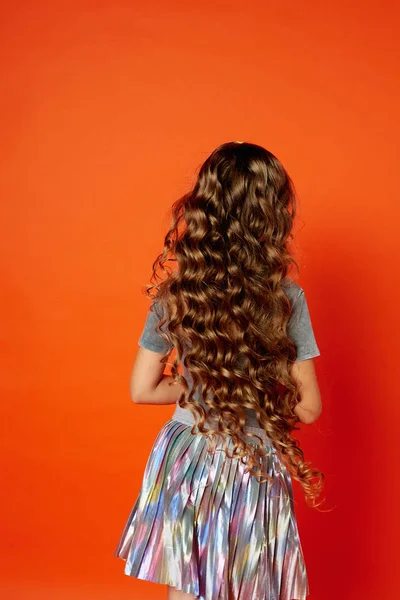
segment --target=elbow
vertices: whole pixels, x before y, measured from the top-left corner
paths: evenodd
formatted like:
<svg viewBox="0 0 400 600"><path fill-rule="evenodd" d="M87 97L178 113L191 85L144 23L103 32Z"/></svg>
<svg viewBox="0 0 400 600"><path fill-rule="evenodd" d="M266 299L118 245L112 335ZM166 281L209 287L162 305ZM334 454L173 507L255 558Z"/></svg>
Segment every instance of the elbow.
<svg viewBox="0 0 400 600"><path fill-rule="evenodd" d="M140 404L144 403L143 393L139 393L139 391L138 390L134 390L131 386L130 391L130 400L135 404Z"/></svg>
<svg viewBox="0 0 400 600"><path fill-rule="evenodd" d="M131 401L135 404L146 404L146 398L144 394L140 394L140 395L137 393L133 394L132 391L130 395Z"/></svg>
<svg viewBox="0 0 400 600"><path fill-rule="evenodd" d="M143 385L139 385L135 382L131 380L130 382L129 389L130 400L135 404L142 404L146 403L146 396L148 396L147 390Z"/></svg>
<svg viewBox="0 0 400 600"><path fill-rule="evenodd" d="M314 402L314 407L309 401L304 407L304 401L301 401L295 406L294 411L301 423L309 425L315 422L320 416L322 412L322 404L320 400L316 406Z"/></svg>
<svg viewBox="0 0 400 600"><path fill-rule="evenodd" d="M315 422L320 416L322 412L322 408L317 411L311 411L306 414L303 413L301 419L303 423L309 425Z"/></svg>

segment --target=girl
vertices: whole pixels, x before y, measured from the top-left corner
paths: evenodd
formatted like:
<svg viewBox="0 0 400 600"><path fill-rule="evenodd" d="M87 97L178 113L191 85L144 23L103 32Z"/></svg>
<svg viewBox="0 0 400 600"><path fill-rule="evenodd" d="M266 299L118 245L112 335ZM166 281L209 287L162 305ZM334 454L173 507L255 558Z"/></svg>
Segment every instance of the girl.
<svg viewBox="0 0 400 600"><path fill-rule="evenodd" d="M290 435L298 422L313 423L321 414L321 399L313 361L319 354L303 289L287 275L291 264L299 266L288 250L297 206L293 182L277 158L265 148L250 143L232 142L220 145L203 163L193 189L173 204L171 227L165 238L164 250L153 263L152 284L145 293L151 300L131 378L131 397L138 404L176 404L174 413L157 434L146 465L141 489L114 554L125 561L125 575L168 585L168 600L304 600L309 593L305 563L297 526L292 487L292 477L301 483L307 503L316 508L325 475L306 462L298 441ZM171 366L171 376L163 374L166 362ZM175 262L175 270L167 269L169 260ZM157 272L158 266L165 275L162 281ZM167 361L173 350L176 354L172 362Z"/></svg>

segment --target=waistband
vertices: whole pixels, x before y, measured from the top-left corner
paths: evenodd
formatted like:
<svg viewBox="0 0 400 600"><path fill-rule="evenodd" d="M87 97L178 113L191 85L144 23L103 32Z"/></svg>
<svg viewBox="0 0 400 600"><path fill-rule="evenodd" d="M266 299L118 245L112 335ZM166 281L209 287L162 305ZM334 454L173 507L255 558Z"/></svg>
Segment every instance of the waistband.
<svg viewBox="0 0 400 600"><path fill-rule="evenodd" d="M195 423L193 414L187 409L182 408L177 404L174 412L171 418L171 420L179 421L186 424L191 425ZM245 425L243 429L246 432L254 433L258 435L267 443L272 445L272 441L263 428L253 426ZM258 443L258 439L254 439L254 443ZM208 429L207 423L204 428Z"/></svg>

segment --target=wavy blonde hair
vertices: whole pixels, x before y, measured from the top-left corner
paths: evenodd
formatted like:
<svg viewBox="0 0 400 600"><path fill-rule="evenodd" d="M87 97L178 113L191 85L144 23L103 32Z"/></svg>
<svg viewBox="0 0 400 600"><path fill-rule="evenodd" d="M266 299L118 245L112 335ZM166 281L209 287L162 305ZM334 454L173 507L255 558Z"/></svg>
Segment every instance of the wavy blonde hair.
<svg viewBox="0 0 400 600"><path fill-rule="evenodd" d="M171 365L172 384L180 382L185 389L178 401L179 406L190 410L194 417L193 434L202 434L211 440L218 436L222 437L228 458L240 458L250 472L263 481L272 480L268 473L262 472L262 457L267 450L260 437L244 431L246 420L245 407L254 410L259 422L292 475L301 484L308 504L315 508L321 504L316 501L323 487L324 474L306 462L300 444L291 434L299 420L293 409L300 398L296 381L291 375L291 368L297 357L296 345L286 332L292 306L284 290L290 265L294 264L299 272L298 264L288 250L296 211L296 197L293 183L283 166L271 152L256 144L241 142L228 142L217 147L201 166L193 189L172 204L172 222L164 240L164 249L153 264L152 282L145 295L155 300L163 313L156 330L171 347L161 361ZM192 376L194 385L190 390L185 376L178 372L181 361ZM192 396L197 385L202 384L202 397L208 411ZM169 363L167 359L174 346L176 350L175 360ZM209 416L218 426L205 428ZM227 441L229 435L233 443L233 453L229 453ZM259 439L259 444L247 442L246 436ZM170 262L175 263L176 270L170 269Z"/></svg>

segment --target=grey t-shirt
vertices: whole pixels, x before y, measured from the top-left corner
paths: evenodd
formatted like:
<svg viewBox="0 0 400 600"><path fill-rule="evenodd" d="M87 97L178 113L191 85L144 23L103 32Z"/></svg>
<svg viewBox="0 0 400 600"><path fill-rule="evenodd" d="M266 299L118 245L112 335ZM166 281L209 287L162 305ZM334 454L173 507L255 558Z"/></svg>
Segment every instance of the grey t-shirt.
<svg viewBox="0 0 400 600"><path fill-rule="evenodd" d="M297 348L297 355L296 362L319 356L320 352L316 342L309 311L304 291L298 284L292 281L291 284L283 288L285 292L292 304L292 312L288 323L287 332L289 336L294 342ZM161 315L149 309L141 335L138 341L138 345L144 348L155 352L164 354L168 351L169 347L168 343L155 331L155 327ZM257 418L253 410L245 408L246 416L246 425L258 427L259 425ZM190 374L183 364L182 366L183 375L187 379L189 387L193 386L193 381ZM194 393L194 397L205 407L208 407L203 401L201 397L201 389L197 389Z"/></svg>

